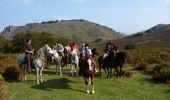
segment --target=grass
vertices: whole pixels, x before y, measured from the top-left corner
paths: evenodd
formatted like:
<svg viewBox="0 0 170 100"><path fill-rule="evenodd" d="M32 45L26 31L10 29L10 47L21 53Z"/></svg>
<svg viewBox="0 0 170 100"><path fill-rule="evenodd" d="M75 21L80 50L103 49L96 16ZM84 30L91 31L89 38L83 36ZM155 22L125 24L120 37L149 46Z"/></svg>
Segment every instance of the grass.
<svg viewBox="0 0 170 100"><path fill-rule="evenodd" d="M102 77L95 77L95 93L94 95L90 94L87 94L84 92L85 88L84 81L82 77L73 77L69 75L64 74L63 76L55 75L55 70L51 69L44 71L44 83L40 85L36 85L35 75L33 74L29 74L28 77L28 81L26 82L10 82L8 85L8 89L12 97L13 100L129 100L170 100L170 88L166 86L163 84L157 84L153 83L150 81L151 77L141 72L137 72L133 70L135 74L134 74L132 78L128 78L116 79L114 78L110 79L106 79L106 75L103 73Z"/></svg>

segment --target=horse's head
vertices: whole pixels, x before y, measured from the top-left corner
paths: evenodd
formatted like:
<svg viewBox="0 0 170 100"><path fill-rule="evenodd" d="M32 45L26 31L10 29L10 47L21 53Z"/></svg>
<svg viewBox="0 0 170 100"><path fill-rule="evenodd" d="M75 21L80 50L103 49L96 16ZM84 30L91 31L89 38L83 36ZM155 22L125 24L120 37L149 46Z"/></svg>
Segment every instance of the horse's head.
<svg viewBox="0 0 170 100"><path fill-rule="evenodd" d="M49 45L47 43L44 47L44 52L47 54L51 54L52 52L52 51Z"/></svg>
<svg viewBox="0 0 170 100"><path fill-rule="evenodd" d="M121 51L117 53L116 57L118 57L118 58L123 60L123 62L125 62L127 57L127 53L125 51Z"/></svg>
<svg viewBox="0 0 170 100"><path fill-rule="evenodd" d="M94 48L90 51L92 52L92 56L94 57L94 55L99 55L99 53L98 53L96 48Z"/></svg>

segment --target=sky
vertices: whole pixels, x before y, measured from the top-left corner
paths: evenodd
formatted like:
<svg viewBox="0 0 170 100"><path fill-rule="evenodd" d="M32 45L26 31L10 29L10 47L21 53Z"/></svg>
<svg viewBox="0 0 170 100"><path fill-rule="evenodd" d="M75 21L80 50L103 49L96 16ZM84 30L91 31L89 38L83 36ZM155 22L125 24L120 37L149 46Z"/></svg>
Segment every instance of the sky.
<svg viewBox="0 0 170 100"><path fill-rule="evenodd" d="M60 20L79 19L83 19L96 23L109 27L119 32L125 33L128 34L132 34L138 32L143 31L152 27L158 24L170 24L170 0L0 0L0 31L2 31L5 27L10 25L17 26L26 25L24 24L30 23L46 21L55 20Z"/></svg>

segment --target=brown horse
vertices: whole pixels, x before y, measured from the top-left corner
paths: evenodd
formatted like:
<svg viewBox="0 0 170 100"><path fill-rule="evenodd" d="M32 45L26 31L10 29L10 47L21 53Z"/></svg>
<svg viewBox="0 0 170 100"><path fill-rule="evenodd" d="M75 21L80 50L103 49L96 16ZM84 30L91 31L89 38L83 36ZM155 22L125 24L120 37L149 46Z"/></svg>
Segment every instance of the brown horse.
<svg viewBox="0 0 170 100"><path fill-rule="evenodd" d="M83 75L84 81L85 81L86 89L87 94L89 94L88 85L90 82L92 86L92 94L94 94L94 70L95 72L94 68L94 64L93 63L89 64L91 63L88 63L87 58L83 59L80 61L80 68L82 69L80 69Z"/></svg>

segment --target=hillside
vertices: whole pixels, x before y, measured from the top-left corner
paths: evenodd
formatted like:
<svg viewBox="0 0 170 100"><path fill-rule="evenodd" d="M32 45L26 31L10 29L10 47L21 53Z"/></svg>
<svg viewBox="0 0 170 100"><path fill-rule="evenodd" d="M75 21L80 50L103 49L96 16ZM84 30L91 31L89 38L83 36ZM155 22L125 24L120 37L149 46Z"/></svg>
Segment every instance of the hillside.
<svg viewBox="0 0 170 100"><path fill-rule="evenodd" d="M0 34L1 35L7 38L11 38L15 35L20 33L31 32L38 32L47 31L52 33L57 36L63 37L76 41L84 42L87 41L93 41L98 38L102 38L102 40L118 39L118 38L122 37L122 35L114 30L105 26L104 26L91 22L81 19L79 20L62 20L50 21L38 23L33 23L27 24L24 26L9 26L5 28L4 29Z"/></svg>
<svg viewBox="0 0 170 100"><path fill-rule="evenodd" d="M138 47L169 47L170 45L170 24L159 24L149 29L142 32L139 32L135 34L131 35L121 39L113 41L116 43L116 44L122 47L123 47L128 44L134 44Z"/></svg>

